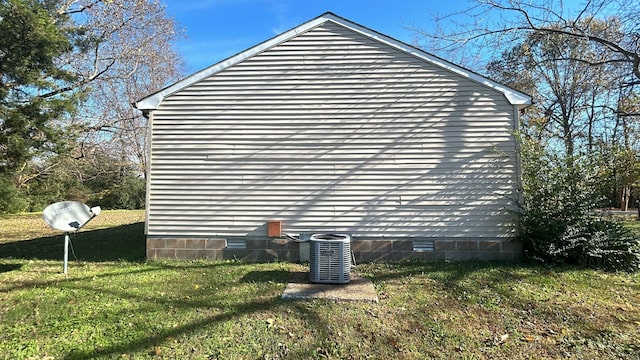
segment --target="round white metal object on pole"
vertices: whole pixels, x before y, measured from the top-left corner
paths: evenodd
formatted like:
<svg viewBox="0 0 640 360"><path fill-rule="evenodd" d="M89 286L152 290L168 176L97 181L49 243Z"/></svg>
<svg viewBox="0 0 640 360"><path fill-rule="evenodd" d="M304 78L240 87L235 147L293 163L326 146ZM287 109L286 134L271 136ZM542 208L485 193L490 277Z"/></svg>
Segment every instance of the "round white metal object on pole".
<svg viewBox="0 0 640 360"><path fill-rule="evenodd" d="M78 230L88 222L94 215L88 206L80 202L72 201L64 201L48 205L43 211L43 216L46 223L53 228L65 232L73 232Z"/></svg>
<svg viewBox="0 0 640 360"><path fill-rule="evenodd" d="M43 211L43 217L46 223L53 228L64 232L64 244L63 267L63 271L65 275L67 274L68 262L68 253L70 241L69 233L80 230L88 221L99 214L101 210L99 206L91 208L81 202L71 201L64 201L48 205Z"/></svg>

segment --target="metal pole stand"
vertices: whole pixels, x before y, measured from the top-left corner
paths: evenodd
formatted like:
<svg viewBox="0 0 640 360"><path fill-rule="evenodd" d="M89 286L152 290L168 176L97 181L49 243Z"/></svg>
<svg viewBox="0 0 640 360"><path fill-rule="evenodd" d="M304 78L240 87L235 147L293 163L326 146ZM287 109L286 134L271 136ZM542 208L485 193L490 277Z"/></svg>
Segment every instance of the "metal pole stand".
<svg viewBox="0 0 640 360"><path fill-rule="evenodd" d="M68 232L65 232L64 249L64 254L63 271L65 275L67 275L68 261L68 251L70 239L69 234Z"/></svg>

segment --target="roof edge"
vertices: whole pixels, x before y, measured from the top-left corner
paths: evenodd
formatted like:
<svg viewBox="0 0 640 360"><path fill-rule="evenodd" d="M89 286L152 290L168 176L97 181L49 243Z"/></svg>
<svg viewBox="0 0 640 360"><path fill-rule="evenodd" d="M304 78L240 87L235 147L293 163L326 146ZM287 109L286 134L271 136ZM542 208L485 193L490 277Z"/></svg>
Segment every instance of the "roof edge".
<svg viewBox="0 0 640 360"><path fill-rule="evenodd" d="M157 109L164 98L194 83L245 60L276 45L288 40L321 24L326 21L325 16L331 13L326 13L318 17L263 42L195 73L159 91L141 99L135 102L134 105L138 110L147 111Z"/></svg>
<svg viewBox="0 0 640 360"><path fill-rule="evenodd" d="M334 21L339 24L374 39L414 56L422 59L462 76L503 93L511 105L531 105L533 100L531 96L483 76L461 66L455 64L423 50L366 27L353 22L332 13L325 13L323 16Z"/></svg>
<svg viewBox="0 0 640 360"><path fill-rule="evenodd" d="M327 21L331 21L378 41L452 72L467 78L473 81L503 93L510 104L524 106L532 104L532 97L524 93L497 82L415 47L336 15L332 12L327 12L311 20L237 54L199 71L161 90L135 102L134 107L145 112L157 109L163 100L168 96L188 86L240 62L309 30Z"/></svg>

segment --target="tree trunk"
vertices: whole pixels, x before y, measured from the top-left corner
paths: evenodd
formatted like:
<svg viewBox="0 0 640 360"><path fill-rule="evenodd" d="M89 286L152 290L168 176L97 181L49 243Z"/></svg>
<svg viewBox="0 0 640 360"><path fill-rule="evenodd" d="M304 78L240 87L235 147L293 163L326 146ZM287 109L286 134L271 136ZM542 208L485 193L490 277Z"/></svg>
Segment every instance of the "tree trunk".
<svg viewBox="0 0 640 360"><path fill-rule="evenodd" d="M631 192L631 191L630 187L626 186L625 185L622 189L621 204L620 209L623 211L627 211L628 209Z"/></svg>

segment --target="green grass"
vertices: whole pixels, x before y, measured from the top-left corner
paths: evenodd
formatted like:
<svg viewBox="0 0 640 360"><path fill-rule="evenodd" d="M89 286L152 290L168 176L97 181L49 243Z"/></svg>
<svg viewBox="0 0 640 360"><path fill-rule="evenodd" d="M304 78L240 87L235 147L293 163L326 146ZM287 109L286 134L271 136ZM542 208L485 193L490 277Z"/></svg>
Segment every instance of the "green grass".
<svg viewBox="0 0 640 360"><path fill-rule="evenodd" d="M292 272L305 271L304 265L286 263L248 264L239 262L173 261L145 262L141 212L105 212L73 239L77 260L71 261L67 278L62 273L62 236L36 227L37 214L0 219L0 275L0 358L13 359L298 359L302 358L367 359L447 359L451 358L470 359L640 359L640 274L609 273L569 268L549 268L537 265L469 262L411 262L396 264L360 264L356 271L373 280L380 298L380 303L350 303L326 301L292 301L279 298ZM10 227L33 220L33 224L22 227L18 234Z"/></svg>
<svg viewBox="0 0 640 360"><path fill-rule="evenodd" d="M626 226L633 230L637 233L640 234L640 220L630 220L625 222Z"/></svg>
<svg viewBox="0 0 640 360"><path fill-rule="evenodd" d="M121 210L103 211L103 213L92 220L78 233L71 236L73 251L69 258L87 261L104 261L119 260L140 261L144 259L145 254L144 223L144 210L138 210L131 211ZM64 239L62 232L50 228L44 221L40 213L16 215L6 215L0 218L0 257L7 258L38 259L53 260L62 259Z"/></svg>

